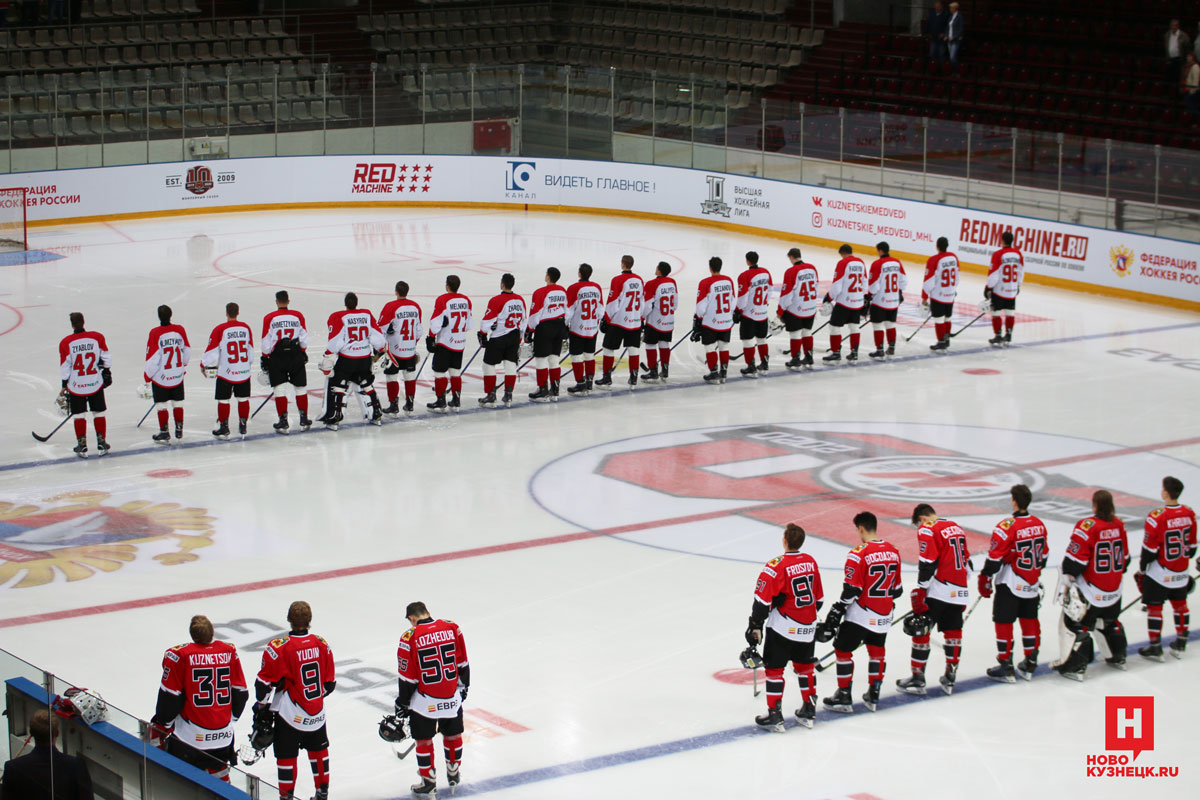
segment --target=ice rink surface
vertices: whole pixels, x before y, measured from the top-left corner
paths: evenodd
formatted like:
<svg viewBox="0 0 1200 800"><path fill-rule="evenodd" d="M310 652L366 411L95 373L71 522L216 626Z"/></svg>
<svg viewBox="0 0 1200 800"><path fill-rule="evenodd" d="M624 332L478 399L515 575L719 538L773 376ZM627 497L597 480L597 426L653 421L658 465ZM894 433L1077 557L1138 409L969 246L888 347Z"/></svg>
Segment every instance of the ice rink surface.
<svg viewBox="0 0 1200 800"><path fill-rule="evenodd" d="M152 714L163 649L186 640L189 615L206 613L238 647L251 674L293 599L307 599L339 663L338 689L328 702L333 797L355 800L406 797L416 763L398 761L374 730L395 695L395 650L406 602L419 599L462 626L473 665L461 795L525 798L714 797L907 799L1154 796L1180 799L1200 795L1198 651L1160 665L1136 656L1147 630L1139 605L1124 613L1132 649L1127 673L1096 663L1082 685L1041 670L1031 683L993 684L982 676L996 654L988 600L968 620L956 694L918 699L896 693L894 682L908 674L908 638L892 629L882 707L845 717L820 711L813 731L794 726L799 690L788 676L786 734L763 733L751 721L765 707L737 662L758 568L778 553L781 525L799 520L823 569L827 605L838 594L855 511L872 509L909 563L904 589L913 587L915 533L905 520L916 502L927 501L972 532L971 552L983 552L991 527L1008 514L1007 486L1027 482L1051 533L1042 663L1058 657L1057 608L1049 601L1066 539L1096 487L1112 490L1136 551L1163 474L1175 474L1187 485L1183 502L1200 503L1200 433L1194 421L1200 376L1200 317L1166 308L1026 285L1012 347L993 350L986 318L964 331L946 354L930 354L931 328L902 341L924 317L916 303L923 264L905 262L911 281L894 360L789 374L774 337L769 378L743 379L708 387L687 342L676 349L669 383L627 390L620 366L615 391L538 406L523 399L535 387L527 370L512 409L479 410L479 360L469 370L462 414L430 416L425 370L416 416L327 431L273 435L273 407L254 419L247 441L214 442L212 386L198 373L199 352L231 299L257 335L279 287L307 317L315 353L325 341L324 321L350 289L376 314L404 278L427 316L448 272L457 273L479 312L509 270L527 298L554 264L569 278L585 260L605 287L626 252L647 279L660 259L672 264L682 295L676 331L689 328L694 290L712 254L736 277L750 248L779 281L789 242L697 227L609 217L410 209L223 214L33 229L30 245L62 258L0 269L0 646L145 718ZM29 438L56 425L57 346L75 309L107 337L115 361L108 416L112 455L81 461L71 456L70 425L44 445ZM149 403L136 397L147 333L164 301L188 331L193 349L183 444L153 447L153 419L134 429ZM1087 757L1105 752L1105 696L1154 695L1155 740L1134 765L1181 767L1176 778L1088 777ZM965 273L954 329L977 314L983 277ZM800 245L827 281L835 251ZM865 691L865 652L856 653L855 700ZM820 698L836 688L830 669L817 678ZM928 674L940 675L943 662L937 636ZM311 778L301 763L298 797L311 794ZM251 769L274 783L270 756ZM1130 570L1125 602L1137 596Z"/></svg>

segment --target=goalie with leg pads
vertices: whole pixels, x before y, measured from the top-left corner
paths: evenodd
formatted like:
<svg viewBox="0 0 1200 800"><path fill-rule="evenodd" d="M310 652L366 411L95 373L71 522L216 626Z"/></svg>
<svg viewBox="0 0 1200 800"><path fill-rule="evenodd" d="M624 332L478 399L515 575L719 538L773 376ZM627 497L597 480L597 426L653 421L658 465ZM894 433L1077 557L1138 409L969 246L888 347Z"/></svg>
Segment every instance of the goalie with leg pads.
<svg viewBox="0 0 1200 800"><path fill-rule="evenodd" d="M342 413L346 394L351 383L367 398L371 411L370 423L377 425L382 424L383 411L374 389L373 356L387 349L388 343L369 310L358 308L358 299L356 293L348 292L344 299L345 309L331 314L328 321L329 337L321 367L322 372L329 374L330 360L336 358L332 365L330 384L332 405L326 410L326 417L321 420L329 429L336 430L343 419Z"/></svg>
<svg viewBox="0 0 1200 800"><path fill-rule="evenodd" d="M1093 515L1078 522L1073 531L1063 561L1058 596L1064 610L1062 625L1074 638L1064 651L1056 668L1063 677L1083 681L1092 656L1092 631L1100 630L1107 653L1106 662L1114 668L1125 669L1127 639L1118 617L1121 608L1122 578L1130 562L1127 537L1123 524L1116 516L1112 495L1107 490L1098 490L1092 497Z"/></svg>

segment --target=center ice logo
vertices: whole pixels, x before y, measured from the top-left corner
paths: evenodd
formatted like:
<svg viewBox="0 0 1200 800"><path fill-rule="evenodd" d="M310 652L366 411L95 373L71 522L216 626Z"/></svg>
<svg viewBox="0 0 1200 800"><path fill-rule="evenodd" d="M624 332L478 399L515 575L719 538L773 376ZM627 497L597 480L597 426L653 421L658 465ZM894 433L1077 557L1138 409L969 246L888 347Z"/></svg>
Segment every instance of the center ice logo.
<svg viewBox="0 0 1200 800"><path fill-rule="evenodd" d="M1036 496L1031 510L1053 525L1054 547L1065 547L1065 533L1079 519L1091 513L1090 499L1098 484L1094 464L1103 452L1107 475L1160 475L1179 471L1183 464L1152 453L1107 454L1121 449L1101 442L1030 432L935 424L830 422L759 424L684 430L610 442L569 454L542 467L530 482L531 495L545 510L583 529L658 548L759 563L777 547L780 526L799 519L810 534L808 549L823 566L841 566L846 550L859 543L850 519L864 508L879 516L881 536L895 544L908 564L917 562L916 542L909 519L916 502L932 502L941 516L957 521L967 532L971 552L985 552L993 526L1012 512L1008 488L1019 482L1030 486ZM1131 525L1161 503L1151 495L1143 497L1117 491L1118 515Z"/></svg>
<svg viewBox="0 0 1200 800"><path fill-rule="evenodd" d="M160 552L152 558L165 566L186 563L199 558L192 551L212 544L213 520L204 509L182 507L178 504L133 501L117 505L103 504L110 495L97 490L58 495L46 499L47 506L0 502L0 584L22 588L50 583L60 576L71 581L87 578L100 571L112 573L136 558L140 547L174 548L173 552Z"/></svg>

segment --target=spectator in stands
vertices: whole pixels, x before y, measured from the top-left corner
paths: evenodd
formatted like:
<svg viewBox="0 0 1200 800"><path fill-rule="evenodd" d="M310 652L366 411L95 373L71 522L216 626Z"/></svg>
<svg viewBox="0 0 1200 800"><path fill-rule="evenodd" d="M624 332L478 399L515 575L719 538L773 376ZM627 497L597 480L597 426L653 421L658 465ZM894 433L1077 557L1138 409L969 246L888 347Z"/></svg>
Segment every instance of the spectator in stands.
<svg viewBox="0 0 1200 800"><path fill-rule="evenodd" d="M1183 70L1183 77L1181 88L1184 104L1190 112L1200 114L1200 65L1197 61L1194 53L1189 52L1186 57L1186 61Z"/></svg>
<svg viewBox="0 0 1200 800"><path fill-rule="evenodd" d="M929 38L929 57L932 61L940 63L946 60L947 56L946 34L949 14L940 0L936 1L929 13L927 25Z"/></svg>
<svg viewBox="0 0 1200 800"><path fill-rule="evenodd" d="M965 26L963 16L959 13L959 2L950 2L949 7L950 14L947 23L946 41L949 59L952 66L957 66L960 50L963 42Z"/></svg>
<svg viewBox="0 0 1200 800"><path fill-rule="evenodd" d="M1178 19L1171 19L1169 29L1164 38L1166 62L1166 80L1173 85L1180 84L1182 66L1185 54L1191 47L1191 41L1186 32L1182 30Z"/></svg>
<svg viewBox="0 0 1200 800"><path fill-rule="evenodd" d="M2 782L0 782L0 798L6 800L94 800L91 778L84 759L63 754L53 746L59 735L58 719L42 708L34 712L30 719L29 728L34 744L32 752L5 762Z"/></svg>

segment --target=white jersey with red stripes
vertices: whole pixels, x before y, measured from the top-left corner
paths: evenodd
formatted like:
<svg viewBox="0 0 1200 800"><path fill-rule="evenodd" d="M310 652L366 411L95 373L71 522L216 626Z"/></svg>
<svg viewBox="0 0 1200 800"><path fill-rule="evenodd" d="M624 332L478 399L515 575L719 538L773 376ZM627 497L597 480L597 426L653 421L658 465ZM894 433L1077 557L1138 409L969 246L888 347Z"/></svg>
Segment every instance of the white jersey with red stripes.
<svg viewBox="0 0 1200 800"><path fill-rule="evenodd" d="M397 298L386 304L379 315L378 322L388 343L389 352L398 359L407 359L416 355L417 346L423 334L421 309L417 303L406 298Z"/></svg>
<svg viewBox="0 0 1200 800"><path fill-rule="evenodd" d="M302 350L306 350L308 342L308 336L305 319L301 313L287 308L282 308L270 313L264 318L262 331L261 350L263 355L270 355L278 344L285 339L290 339L296 342Z"/></svg>
<svg viewBox="0 0 1200 800"><path fill-rule="evenodd" d="M733 326L733 310L735 306L735 288L732 279L722 275L712 275L700 282L696 304L695 316L699 318L702 326L714 331L721 332L730 330Z"/></svg>
<svg viewBox="0 0 1200 800"><path fill-rule="evenodd" d="M206 350L202 358L202 364L209 369L216 369L216 376L232 383L239 383L249 380L252 368L253 344L252 332L248 325L236 320L223 322L214 328L210 335Z"/></svg>
<svg viewBox="0 0 1200 800"><path fill-rule="evenodd" d="M820 304L820 296L818 292L818 274L814 265L803 262L797 262L787 269L784 276L782 292L779 299L779 308L797 317L804 318L815 316Z"/></svg>
<svg viewBox="0 0 1200 800"><path fill-rule="evenodd" d="M1006 299L1012 299L1016 297L1019 291L1024 276L1024 265L1022 253L1016 247L1006 247L993 253L987 279L987 286L994 296Z"/></svg>
<svg viewBox="0 0 1200 800"><path fill-rule="evenodd" d="M111 368L111 359L104 336L98 333L84 331L70 335L61 340L59 347L60 363L60 377L67 382L66 388L71 394L84 396L93 394L103 388L101 369Z"/></svg>
<svg viewBox="0 0 1200 800"><path fill-rule="evenodd" d="M673 278L662 276L657 276L646 283L644 296L645 302L643 314L645 323L661 333L669 333L673 331L675 314L678 302L678 294L677 285Z"/></svg>
<svg viewBox="0 0 1200 800"><path fill-rule="evenodd" d="M871 296L871 306L887 310L895 310L900 306L900 294L907 286L907 277L902 264L897 258L885 256L872 263L869 274L867 291Z"/></svg>
<svg viewBox="0 0 1200 800"><path fill-rule="evenodd" d="M851 255L843 258L838 262L828 294L833 303L853 310L862 309L867 286L867 269L865 263L856 256Z"/></svg>
<svg viewBox="0 0 1200 800"><path fill-rule="evenodd" d="M172 388L179 385L183 382L187 364L190 360L190 345L184 328L179 325L171 324L157 326L150 331L147 344L147 352L144 369L144 381L165 388Z"/></svg>
<svg viewBox="0 0 1200 800"><path fill-rule="evenodd" d="M644 283L638 275L631 271L620 273L611 280L609 295L605 310L605 319L612 325L627 330L636 330L641 328L643 321Z"/></svg>
<svg viewBox="0 0 1200 800"><path fill-rule="evenodd" d="M581 337L590 338L597 335L602 315L603 291L599 285L590 281L578 281L567 288L567 323L569 332Z"/></svg>
<svg viewBox="0 0 1200 800"><path fill-rule="evenodd" d="M437 298L429 323L429 335L435 337L436 344L460 352L464 349L467 336L473 326L472 307L470 300L464 295L457 293L444 293Z"/></svg>
<svg viewBox="0 0 1200 800"><path fill-rule="evenodd" d="M328 341L326 347L326 355L339 355L350 358L367 358L386 348L387 342L379 328L372 313L365 309L343 309L330 315L328 322Z"/></svg>
<svg viewBox="0 0 1200 800"><path fill-rule="evenodd" d="M956 255L950 252L945 252L934 255L927 260L923 284L922 300L932 300L942 303L953 303L956 298L958 281L959 263Z"/></svg>
<svg viewBox="0 0 1200 800"><path fill-rule="evenodd" d="M567 308L567 293L562 287L555 283L546 285L536 290L532 296L527 327L534 330L541 322L558 319L562 319L566 316Z"/></svg>
<svg viewBox="0 0 1200 800"><path fill-rule="evenodd" d="M737 307L745 318L754 321L762 321L768 318L772 283L769 271L759 266L754 266L748 268L739 275L737 283L738 290Z"/></svg>
<svg viewBox="0 0 1200 800"><path fill-rule="evenodd" d="M522 334L526 328L527 314L527 308L524 299L515 293L503 292L491 298L481 322L480 330L490 338L496 338L515 331Z"/></svg>

